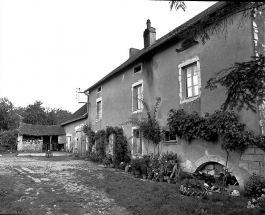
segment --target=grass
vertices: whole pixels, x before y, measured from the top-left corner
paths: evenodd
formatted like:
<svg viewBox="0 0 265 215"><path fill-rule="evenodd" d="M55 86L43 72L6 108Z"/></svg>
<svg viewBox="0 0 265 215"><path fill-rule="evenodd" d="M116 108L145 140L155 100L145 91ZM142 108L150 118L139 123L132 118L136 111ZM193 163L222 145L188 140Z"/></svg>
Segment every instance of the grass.
<svg viewBox="0 0 265 215"><path fill-rule="evenodd" d="M145 181L135 178L131 175L127 175L120 173L116 175L115 172L107 170L101 170L106 178L102 180L86 180L87 184L90 184L104 190L119 206L123 206L134 214L141 215L174 215L196 215L203 214L230 215L232 214L249 215L254 212L246 208L248 199L242 196L238 197L232 197L225 193L221 194L215 193L211 196L204 198L182 196L178 191L180 184L169 184L161 182L154 182L147 180ZM84 171L78 174L83 174L83 178L86 178ZM263 213L256 211L256 215ZM207 212L201 212L207 210Z"/></svg>
<svg viewBox="0 0 265 215"><path fill-rule="evenodd" d="M21 191L17 190L14 189L15 180L12 179L12 178L1 175L0 176L0 214L30 214L30 209L28 204L24 202L17 202L20 198L20 197L24 195Z"/></svg>

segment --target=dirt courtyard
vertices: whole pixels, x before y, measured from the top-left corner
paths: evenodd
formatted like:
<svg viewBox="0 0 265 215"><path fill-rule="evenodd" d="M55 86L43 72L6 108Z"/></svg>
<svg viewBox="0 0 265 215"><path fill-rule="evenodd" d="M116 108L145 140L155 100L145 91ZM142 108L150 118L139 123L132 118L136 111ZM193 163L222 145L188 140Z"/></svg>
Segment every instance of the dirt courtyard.
<svg viewBox="0 0 265 215"><path fill-rule="evenodd" d="M12 180L14 192L20 193L17 203L24 205L27 209L27 213L40 215L45 214L56 214L81 215L85 214L90 215L104 214L113 215L125 215L130 214L125 208L121 207L101 189L93 186L93 181L104 180L104 175L102 171L102 168L88 161L80 160L74 160L70 157L52 158L25 157L7 156L2 156L0 159L0 179L6 178ZM1 189L4 190L3 183Z"/></svg>

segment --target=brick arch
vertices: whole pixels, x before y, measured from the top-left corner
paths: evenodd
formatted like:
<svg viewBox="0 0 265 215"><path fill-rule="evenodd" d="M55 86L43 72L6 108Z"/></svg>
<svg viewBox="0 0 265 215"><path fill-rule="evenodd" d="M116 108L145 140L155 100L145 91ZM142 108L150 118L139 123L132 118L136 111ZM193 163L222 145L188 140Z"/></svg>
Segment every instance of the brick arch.
<svg viewBox="0 0 265 215"><path fill-rule="evenodd" d="M224 166L226 165L226 159L220 156L214 155L209 155L199 158L195 163L196 169L200 168L203 165L210 162L215 162L220 164ZM232 173L236 178L238 182L240 187L244 186L244 182L239 171L234 167L234 165L229 162L227 164L228 171Z"/></svg>

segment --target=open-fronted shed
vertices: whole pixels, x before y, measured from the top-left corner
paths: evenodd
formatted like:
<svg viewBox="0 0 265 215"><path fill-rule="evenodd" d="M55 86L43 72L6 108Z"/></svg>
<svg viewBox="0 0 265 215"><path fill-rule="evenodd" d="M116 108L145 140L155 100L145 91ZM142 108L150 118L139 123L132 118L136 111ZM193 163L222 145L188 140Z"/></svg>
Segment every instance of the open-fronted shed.
<svg viewBox="0 0 265 215"><path fill-rule="evenodd" d="M19 128L18 141L18 145L17 147L18 151L32 151L39 152L49 150L61 150L64 146L64 144L57 144L60 142L57 140L65 139L65 132L62 126L54 125L35 125L24 123L21 122Z"/></svg>

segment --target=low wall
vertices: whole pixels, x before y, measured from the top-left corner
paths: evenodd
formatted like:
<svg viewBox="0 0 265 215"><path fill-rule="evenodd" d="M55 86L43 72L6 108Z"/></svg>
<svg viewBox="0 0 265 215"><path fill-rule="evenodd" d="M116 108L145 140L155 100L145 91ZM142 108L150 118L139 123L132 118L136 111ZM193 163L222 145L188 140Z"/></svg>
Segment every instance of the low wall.
<svg viewBox="0 0 265 215"><path fill-rule="evenodd" d="M19 148L18 146L18 151L23 152L42 152L43 141L41 140L32 140L28 141L22 141L21 143Z"/></svg>

